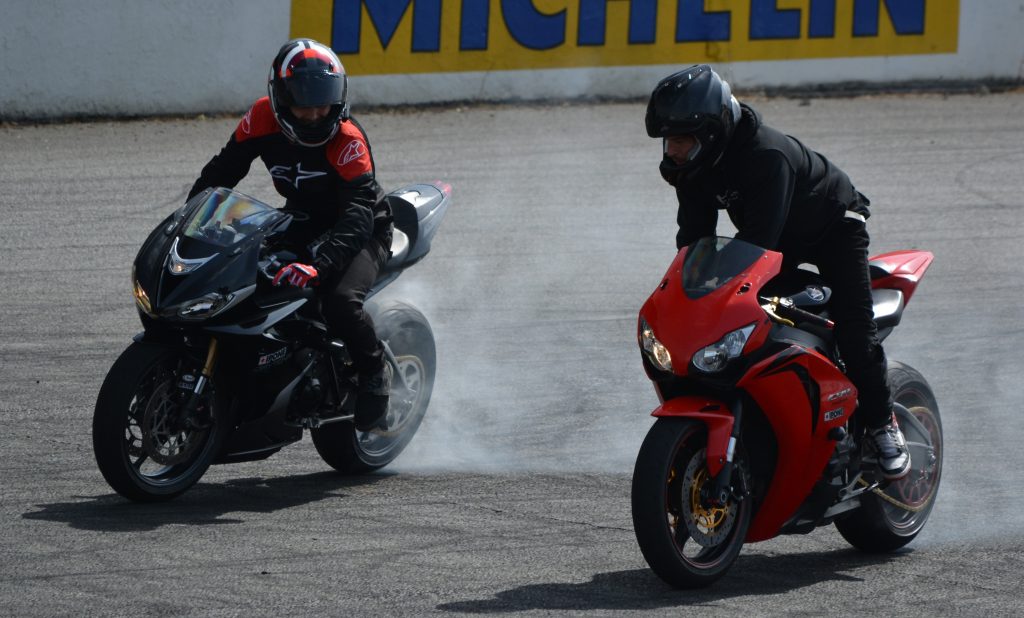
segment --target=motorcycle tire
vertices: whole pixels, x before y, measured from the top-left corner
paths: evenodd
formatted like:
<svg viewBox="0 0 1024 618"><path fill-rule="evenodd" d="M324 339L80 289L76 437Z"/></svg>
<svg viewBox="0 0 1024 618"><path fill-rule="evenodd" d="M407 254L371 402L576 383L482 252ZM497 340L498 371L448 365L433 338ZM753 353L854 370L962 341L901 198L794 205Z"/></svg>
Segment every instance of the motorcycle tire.
<svg viewBox="0 0 1024 618"><path fill-rule="evenodd" d="M920 533L933 508L941 477L944 446L940 415L932 390L923 376L910 366L890 360L888 375L896 407L897 420L911 450L911 471L905 478L861 496L861 507L835 522L836 527L845 540L856 548L869 553L884 553L891 552L908 544Z"/></svg>
<svg viewBox="0 0 1024 618"><path fill-rule="evenodd" d="M176 413L183 397L179 390L180 369L185 361L195 366L194 359L188 361L181 350L166 346L134 342L122 353L108 372L97 398L92 427L94 454L100 471L108 483L119 494L136 502L156 502L170 500L190 488L201 478L217 455L227 431L224 398L218 398L213 381L208 382L205 392L210 406L210 425L201 429L185 427Z"/></svg>
<svg viewBox="0 0 1024 618"><path fill-rule="evenodd" d="M643 556L654 572L667 583L678 588L696 588L708 586L723 576L733 564L740 551L750 524L752 509L751 500L730 497L728 503L720 507L707 506L701 502L701 488L712 481L706 466L707 432L705 424L689 419L661 418L651 427L641 447L636 463L632 483L632 514L635 534ZM741 457L737 456L734 474L744 474Z"/></svg>
<svg viewBox="0 0 1024 618"><path fill-rule="evenodd" d="M397 362L392 384L386 428L367 432L358 431L351 421L327 425L311 431L314 446L321 457L328 465L345 474L360 474L379 469L394 461L410 442L422 422L428 406L436 373L436 350L432 330L424 315L414 307L398 301L391 301L384 304L367 304L367 309L371 311L378 336L388 344Z"/></svg>

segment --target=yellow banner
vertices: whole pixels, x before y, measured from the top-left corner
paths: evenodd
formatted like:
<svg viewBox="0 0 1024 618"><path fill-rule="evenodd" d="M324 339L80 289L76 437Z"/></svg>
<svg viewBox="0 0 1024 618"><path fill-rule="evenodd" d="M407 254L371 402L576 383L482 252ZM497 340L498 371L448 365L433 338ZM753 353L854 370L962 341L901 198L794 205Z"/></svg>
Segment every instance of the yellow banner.
<svg viewBox="0 0 1024 618"><path fill-rule="evenodd" d="M291 36L310 37L330 45L337 52L350 73L354 75L644 65L948 53L957 52L959 0L292 0Z"/></svg>

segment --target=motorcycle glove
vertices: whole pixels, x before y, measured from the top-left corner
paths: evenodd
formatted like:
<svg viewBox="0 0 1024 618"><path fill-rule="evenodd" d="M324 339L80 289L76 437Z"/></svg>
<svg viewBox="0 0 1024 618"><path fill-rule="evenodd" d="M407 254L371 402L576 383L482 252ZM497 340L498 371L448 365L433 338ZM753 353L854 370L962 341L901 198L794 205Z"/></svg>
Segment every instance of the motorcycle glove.
<svg viewBox="0 0 1024 618"><path fill-rule="evenodd" d="M276 286L284 282L297 287L303 288L309 285L317 279L318 275L317 269L310 265L299 263L291 263L281 269L274 277L272 283Z"/></svg>

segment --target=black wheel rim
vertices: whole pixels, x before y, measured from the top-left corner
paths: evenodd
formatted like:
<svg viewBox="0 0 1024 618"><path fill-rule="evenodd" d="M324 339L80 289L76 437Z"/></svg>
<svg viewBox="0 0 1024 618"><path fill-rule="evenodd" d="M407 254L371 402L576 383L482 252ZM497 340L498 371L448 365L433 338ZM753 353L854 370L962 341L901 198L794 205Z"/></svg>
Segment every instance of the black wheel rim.
<svg viewBox="0 0 1024 618"><path fill-rule="evenodd" d="M900 393L899 401L917 421L916 425L905 419L900 425L912 453L910 473L902 479L892 483L881 492L878 498L888 526L895 532L902 535L916 534L923 526L931 511L941 478L942 450L942 438L940 421L923 394L911 390Z"/></svg>
<svg viewBox="0 0 1024 618"><path fill-rule="evenodd" d="M682 439L668 474L666 514L667 522L679 557L694 570L713 570L727 564L735 552L737 542L742 542L743 538L738 538L741 518L746 505L731 497L725 505L711 506L701 501L701 491L706 489L711 480L706 464L706 448L695 449L688 441L694 433Z"/></svg>
<svg viewBox="0 0 1024 618"><path fill-rule="evenodd" d="M169 357L159 363L144 376L129 402L124 431L123 451L130 471L141 483L154 487L172 486L191 476L212 444L210 428L199 430L186 427L180 417L180 397L177 392L177 362Z"/></svg>
<svg viewBox="0 0 1024 618"><path fill-rule="evenodd" d="M386 428L365 432L357 431L356 435L359 448L367 455L375 459L386 458L394 449L403 447L409 430L417 427L419 418L423 415L426 405L428 372L422 359L415 355L401 355L395 357L397 362L397 370L393 380L386 419Z"/></svg>

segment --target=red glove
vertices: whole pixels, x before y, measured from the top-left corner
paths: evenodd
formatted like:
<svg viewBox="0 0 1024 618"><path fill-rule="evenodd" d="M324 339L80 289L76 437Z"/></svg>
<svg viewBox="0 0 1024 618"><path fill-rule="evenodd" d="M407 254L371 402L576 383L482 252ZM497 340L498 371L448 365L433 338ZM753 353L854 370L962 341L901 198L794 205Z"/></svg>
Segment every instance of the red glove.
<svg viewBox="0 0 1024 618"><path fill-rule="evenodd" d="M303 288L316 280L318 276L318 272L313 266L299 263L291 263L280 270L274 277L272 282L274 286L281 285L283 280L294 286Z"/></svg>

